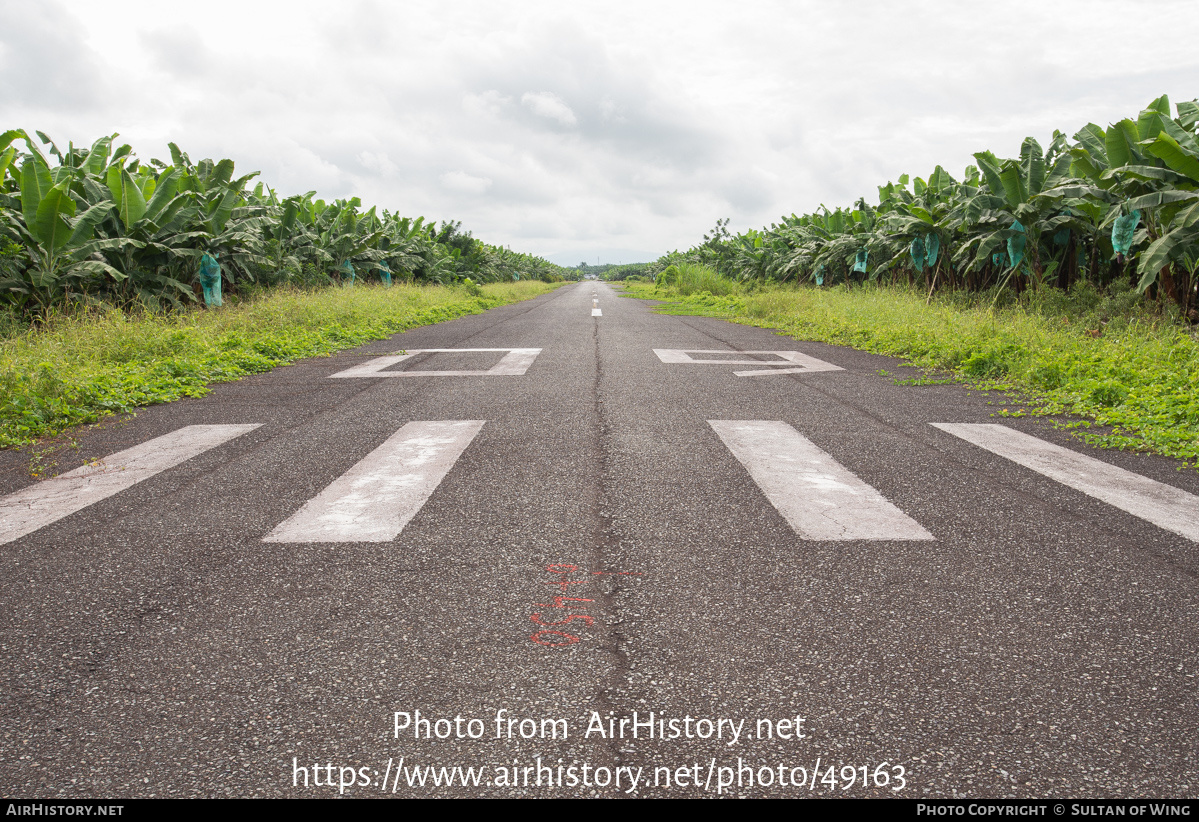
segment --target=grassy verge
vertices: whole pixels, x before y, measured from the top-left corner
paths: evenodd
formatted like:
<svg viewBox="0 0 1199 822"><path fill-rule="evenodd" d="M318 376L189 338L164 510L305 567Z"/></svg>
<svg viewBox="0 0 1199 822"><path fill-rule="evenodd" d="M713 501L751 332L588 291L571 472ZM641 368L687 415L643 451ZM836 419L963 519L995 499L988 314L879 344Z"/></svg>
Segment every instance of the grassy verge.
<svg viewBox="0 0 1199 822"><path fill-rule="evenodd" d="M543 294L554 287L540 282L523 282L487 285L474 297L463 288L409 286L333 288L316 291L273 291L217 311L191 311L168 315L145 314L132 316L118 310L56 317L38 328L18 330L10 321L0 345L0 447L23 445L81 423L95 422L105 415L189 396L202 396L210 383L233 380L306 357L326 355L418 326L435 323Z"/></svg>
<svg viewBox="0 0 1199 822"><path fill-rule="evenodd" d="M822 341L904 358L920 368L952 372L956 379L979 386L1016 392L1000 415L1070 415L1061 425L1079 429L1083 439L1100 446L1149 451L1194 462L1199 458L1199 342L1188 329L1129 291L1102 295L1084 284L1067 295L1055 292L1034 296L1023 303L991 308L991 296L947 295L925 303L925 295L898 288L866 287L821 289L772 286L720 296L700 292L688 295L646 284L627 287L629 296L678 301L659 309L668 313L700 314L776 329L798 339ZM919 385L934 381L927 378L895 381Z"/></svg>

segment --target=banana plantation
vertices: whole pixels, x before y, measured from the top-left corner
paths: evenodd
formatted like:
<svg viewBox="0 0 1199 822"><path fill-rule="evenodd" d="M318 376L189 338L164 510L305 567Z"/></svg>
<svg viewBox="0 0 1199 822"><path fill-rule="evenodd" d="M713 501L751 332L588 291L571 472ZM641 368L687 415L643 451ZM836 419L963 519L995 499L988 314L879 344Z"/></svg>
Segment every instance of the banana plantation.
<svg viewBox="0 0 1199 822"><path fill-rule="evenodd" d="M876 207L861 199L852 207L788 217L766 229L732 235L722 220L698 247L662 258L660 265L688 261L712 265L723 275L743 282L762 280L805 282L821 286L869 281L910 284L931 294L939 289L995 290L1066 289L1083 280L1102 287L1122 278L1153 299L1173 302L1188 320L1199 321L1196 296L1199 262L1199 102L1179 102L1174 117L1166 95L1152 102L1139 116L1104 128L1090 123L1070 138L1058 131L1045 149L1032 137L1024 139L1018 158L1002 159L988 151L973 154L978 164L968 166L959 181L938 165L927 179L903 177L880 188Z"/></svg>
<svg viewBox="0 0 1199 822"><path fill-rule="evenodd" d="M350 284L368 282L390 285L394 279L444 284L467 281L478 283L524 279L559 280L569 272L542 259L485 244L453 222L435 223L362 208L358 198L327 203L311 193L283 198L261 182L249 187L257 173L235 177L233 160L192 162L173 142L169 145L171 162L138 160L128 145L113 146L116 135L99 139L88 148L60 147L39 131L40 144L20 129L0 134L0 304L30 315L44 314L52 307L100 302L166 308L201 302L210 307L220 306L224 295L247 286Z"/></svg>

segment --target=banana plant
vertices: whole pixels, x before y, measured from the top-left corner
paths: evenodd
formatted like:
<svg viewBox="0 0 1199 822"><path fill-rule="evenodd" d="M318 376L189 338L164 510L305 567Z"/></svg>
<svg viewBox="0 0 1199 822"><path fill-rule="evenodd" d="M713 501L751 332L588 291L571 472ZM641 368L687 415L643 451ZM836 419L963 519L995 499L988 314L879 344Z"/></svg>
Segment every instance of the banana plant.
<svg viewBox="0 0 1199 822"><path fill-rule="evenodd" d="M39 153L31 153L22 164L20 178L20 220L7 213L5 222L13 229L24 248L27 265L1 282L0 286L18 306L31 306L39 313L46 313L55 303L85 299L94 284L108 277L119 283L126 276L101 258L102 251L122 248L132 242L126 238L114 239L95 239L95 228L112 212L112 203L104 201L83 209L71 191L77 170L68 166L60 166L52 170Z"/></svg>
<svg viewBox="0 0 1199 822"><path fill-rule="evenodd" d="M190 249L189 279L197 277L199 264L205 254L219 261L221 276L235 284L240 278L254 282L256 271L269 267L270 262L264 254L262 223L267 211L262 205L250 205L244 190L247 183L258 175L258 171L233 179L235 163L227 158L215 163L207 158L193 165L189 157L173 142L168 144L172 157L173 167L179 170L178 191L190 195L190 203L179 212L179 218L186 228L185 246Z"/></svg>
<svg viewBox="0 0 1199 822"><path fill-rule="evenodd" d="M1158 207L1157 218L1161 233L1139 257L1137 272L1139 276L1138 290L1143 292L1160 280L1168 293L1181 307L1184 313L1189 312L1195 299L1194 290L1196 263L1199 259L1199 143L1191 133L1183 132L1177 137L1164 130L1153 138L1142 143L1146 150L1183 178L1180 190L1175 191L1168 202L1160 202L1164 198L1142 197L1131 202L1130 207Z"/></svg>
<svg viewBox="0 0 1199 822"><path fill-rule="evenodd" d="M167 167L156 175L143 168L132 174L123 162L110 163L105 173L105 183L113 208L101 229L108 237L129 239L125 245L104 252L108 262L125 275L120 291L127 297L134 297L147 306L156 307L163 301L177 306L194 298L190 284L191 270L203 252L197 245L207 238L207 233L187 224L195 211L190 193L178 191L182 173L174 167Z"/></svg>
<svg viewBox="0 0 1199 822"><path fill-rule="evenodd" d="M354 276L352 267L355 262L370 264L383 258L378 246L385 233L381 227L377 227L374 207L361 216L356 212L361 203L357 197L347 201L337 201L322 212L324 228L317 236L316 243L328 265L330 273L335 273L343 282L352 281ZM348 262L352 268L345 268Z"/></svg>
<svg viewBox="0 0 1199 822"><path fill-rule="evenodd" d="M959 218L967 236L955 256L955 261L974 271L993 265L996 259L1004 259L1001 286L1015 278L1018 290L1023 278L1040 288L1059 265L1042 242L1047 233L1056 234L1061 228L1055 221L1061 210L1055 200L1041 195L1060 186L1070 179L1071 156L1065 150L1065 137L1058 131L1048 152L1043 151L1038 141L1030 136L1023 141L1019 159L999 160L991 151L974 154L984 186L974 197L963 203Z"/></svg>
<svg viewBox="0 0 1199 822"><path fill-rule="evenodd" d="M423 265L425 258L424 250L432 243L423 229L424 217L419 217L414 220L385 213L382 221L386 228L385 237L381 240L380 247L384 254L384 259L390 270L403 272L406 278L411 277Z"/></svg>
<svg viewBox="0 0 1199 822"><path fill-rule="evenodd" d="M885 267L900 264L905 255L912 260L912 267L927 287L930 301L943 270L952 284L954 280L954 271L950 256L960 222L958 210L962 197L975 193L976 187L959 183L939 164L927 180L915 177L911 196L902 188L904 196L893 196L889 203L888 215L885 221L886 243L876 243L889 253L890 258Z"/></svg>

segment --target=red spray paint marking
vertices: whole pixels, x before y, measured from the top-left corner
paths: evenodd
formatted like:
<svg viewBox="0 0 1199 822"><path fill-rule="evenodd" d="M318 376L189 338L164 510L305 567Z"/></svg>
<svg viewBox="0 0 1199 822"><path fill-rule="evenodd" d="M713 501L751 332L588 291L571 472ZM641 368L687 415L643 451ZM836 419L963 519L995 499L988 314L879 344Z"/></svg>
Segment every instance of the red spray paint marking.
<svg viewBox="0 0 1199 822"><path fill-rule="evenodd" d="M563 646L573 644L581 640L577 637L560 631L552 630L543 630L537 632L530 637L533 641L539 644L553 647L556 646ZM547 635L556 635L566 640L562 642L552 642L546 641L540 638Z"/></svg>
<svg viewBox="0 0 1199 822"><path fill-rule="evenodd" d="M559 582L545 582L546 585L557 586L564 592L570 591L569 585L589 584L590 580L568 580L567 576L576 573L587 575L626 575L641 576L641 572L591 572L581 571L576 564L547 564L546 572L560 576ZM581 641L579 637L562 631L554 630L540 630L529 638L537 644L552 647L558 647L575 644ZM540 613L533 613L530 618L535 624L547 626L564 625L576 620L580 621L586 626L594 626L594 618L583 614L568 614L556 622L544 622ZM538 607L569 608L582 608L587 606L576 605L566 606L565 602L584 603L595 601L592 599L579 597L553 596L554 604L538 603ZM548 641L556 636L564 641Z"/></svg>
<svg viewBox="0 0 1199 822"><path fill-rule="evenodd" d="M540 613L534 613L531 617L531 621L537 624L545 626L554 626L566 624L574 620L583 620L585 625L590 626L594 624L594 618L590 616L574 614L565 616L564 619L554 622L545 622L540 619Z"/></svg>
<svg viewBox="0 0 1199 822"><path fill-rule="evenodd" d="M583 602L591 602L595 601L591 599L559 596L554 596L554 604L551 605L546 603L537 603L537 606L542 607L547 607L562 608L569 607L561 604L566 601ZM587 607L585 606L568 606L571 607Z"/></svg>

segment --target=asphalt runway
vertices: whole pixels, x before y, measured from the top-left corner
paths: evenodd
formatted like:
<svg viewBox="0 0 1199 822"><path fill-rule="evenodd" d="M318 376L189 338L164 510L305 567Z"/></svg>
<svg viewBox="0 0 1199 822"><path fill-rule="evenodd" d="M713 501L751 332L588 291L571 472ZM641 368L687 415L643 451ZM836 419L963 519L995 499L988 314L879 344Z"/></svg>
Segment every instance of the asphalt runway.
<svg viewBox="0 0 1199 822"><path fill-rule="evenodd" d="M1198 791L1199 475L1166 458L1088 448L1041 419L993 417L995 397L954 385L895 386L896 360L706 318L660 316L602 283L582 282L530 301L402 334L329 358L310 359L82 432L49 481L30 480L27 453L0 454L0 795L33 797L352 796L860 796L937 797L1194 796Z"/></svg>

